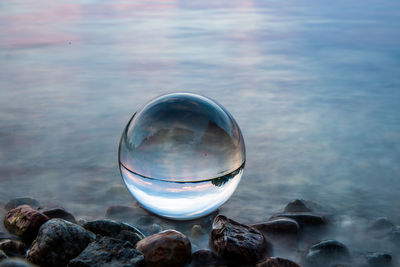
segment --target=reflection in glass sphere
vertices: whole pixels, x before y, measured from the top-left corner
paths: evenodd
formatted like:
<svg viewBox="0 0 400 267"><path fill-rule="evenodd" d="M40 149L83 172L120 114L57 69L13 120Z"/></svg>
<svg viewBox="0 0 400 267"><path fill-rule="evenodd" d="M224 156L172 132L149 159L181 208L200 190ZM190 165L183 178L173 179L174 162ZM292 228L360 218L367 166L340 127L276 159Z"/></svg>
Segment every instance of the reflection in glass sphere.
<svg viewBox="0 0 400 267"><path fill-rule="evenodd" d="M232 195L240 181L245 163L245 147L241 131L232 116L220 105L208 98L194 94L184 93L175 93L159 97L151 101L138 110L132 117L123 132L119 148L119 162L122 177L129 191L146 209L161 216L173 219L191 219L203 216L215 210L221 205Z"/></svg>

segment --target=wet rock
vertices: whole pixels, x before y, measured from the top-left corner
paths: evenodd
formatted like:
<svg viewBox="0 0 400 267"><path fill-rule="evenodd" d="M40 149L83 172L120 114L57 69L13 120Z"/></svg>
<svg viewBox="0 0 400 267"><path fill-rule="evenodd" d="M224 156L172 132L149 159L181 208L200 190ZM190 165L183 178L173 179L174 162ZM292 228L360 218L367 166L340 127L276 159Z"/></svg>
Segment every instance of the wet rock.
<svg viewBox="0 0 400 267"><path fill-rule="evenodd" d="M39 205L40 205L38 201L32 198L28 197L21 197L19 198L15 198L10 200L6 203L4 207L8 211L22 205L28 205L35 209L39 207Z"/></svg>
<svg viewBox="0 0 400 267"><path fill-rule="evenodd" d="M99 235L112 237L118 239L131 242L133 246L139 241L144 238L143 233L136 228L128 224L114 221L112 220L105 219L103 220L99 220L87 222L83 224L84 228L94 233Z"/></svg>
<svg viewBox="0 0 400 267"><path fill-rule="evenodd" d="M278 235L293 235L297 236L298 235L300 231L300 227L296 220L288 218L280 217L276 217L267 222L256 224L250 225L253 227L264 233L264 232L269 234Z"/></svg>
<svg viewBox="0 0 400 267"><path fill-rule="evenodd" d="M39 210L40 211L45 215L51 219L60 218L58 219L63 219L72 223L76 224L77 222L74 216L70 213L61 207L57 207L59 208L53 208L49 209Z"/></svg>
<svg viewBox="0 0 400 267"><path fill-rule="evenodd" d="M179 266L183 266L189 261L191 254L191 244L188 238L183 234L177 231L173 230L167 230L147 237L143 239L136 244L136 249L142 252L145 256L146 267Z"/></svg>
<svg viewBox="0 0 400 267"><path fill-rule="evenodd" d="M322 226L326 225L327 221L327 219L321 216L314 214L294 213L279 213L274 215L269 219L271 220L275 219L280 217L280 218L284 217L292 219L298 222L298 224L302 227L311 227Z"/></svg>
<svg viewBox="0 0 400 267"><path fill-rule="evenodd" d="M135 249L133 245L129 242L109 237L101 237L87 246L79 256L71 260L68 265L70 267L83 267L118 266L128 266L132 267L144 265L144 256L142 253Z"/></svg>
<svg viewBox="0 0 400 267"><path fill-rule="evenodd" d="M24 257L26 253L27 248L25 244L23 242L15 240L5 239L7 240L1 240L0 243L0 249L5 252L8 256L13 257Z"/></svg>
<svg viewBox="0 0 400 267"><path fill-rule="evenodd" d="M66 265L69 261L77 256L85 249L87 245L95 239L95 235L82 227L71 223L62 219L52 219L42 225L36 238L33 242L26 258L31 262L43 266L58 266Z"/></svg>
<svg viewBox="0 0 400 267"><path fill-rule="evenodd" d="M24 261L26 260L15 258L9 258L0 262L0 267L33 267L37 265L33 265L28 262Z"/></svg>
<svg viewBox="0 0 400 267"><path fill-rule="evenodd" d="M255 266L258 267L301 267L301 265L287 259L276 257L271 257L260 263Z"/></svg>
<svg viewBox="0 0 400 267"><path fill-rule="evenodd" d="M348 264L351 260L350 253L345 245L335 240L326 240L318 243L310 247L305 257L305 261L311 266L323 266L332 265L337 264L335 265Z"/></svg>
<svg viewBox="0 0 400 267"><path fill-rule="evenodd" d="M25 240L30 241L34 239L41 225L50 219L47 216L27 205L22 205L10 210L9 210L4 219L4 226L9 232L18 236Z"/></svg>
<svg viewBox="0 0 400 267"><path fill-rule="evenodd" d="M308 207L307 206L304 200L298 199L297 199L288 203L284 210L284 212L288 213L305 212L311 212L312 210Z"/></svg>
<svg viewBox="0 0 400 267"><path fill-rule="evenodd" d="M214 220L212 227L213 227L210 240L210 247L220 256L226 259L228 259L241 264L254 264L258 262L268 255L270 249L271 249L261 232L250 226L239 223L219 214Z"/></svg>
<svg viewBox="0 0 400 267"><path fill-rule="evenodd" d="M192 254L192 258L191 262L189 266L192 267L222 267L229 266L227 262L223 259L213 252L209 250L198 250Z"/></svg>
<svg viewBox="0 0 400 267"><path fill-rule="evenodd" d="M371 252L366 255L366 259L369 266L372 267L387 267L391 266L392 262L392 257L391 255L387 253L377 252Z"/></svg>
<svg viewBox="0 0 400 267"><path fill-rule="evenodd" d="M0 250L0 261L5 260L3 259L7 259L7 255L3 252L5 251Z"/></svg>

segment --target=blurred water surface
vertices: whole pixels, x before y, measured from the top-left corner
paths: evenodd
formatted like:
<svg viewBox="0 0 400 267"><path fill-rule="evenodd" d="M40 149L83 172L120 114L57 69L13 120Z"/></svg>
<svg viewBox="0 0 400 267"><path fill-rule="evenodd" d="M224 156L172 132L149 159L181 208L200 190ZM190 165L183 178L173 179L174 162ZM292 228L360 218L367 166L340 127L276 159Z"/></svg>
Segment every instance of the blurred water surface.
<svg viewBox="0 0 400 267"><path fill-rule="evenodd" d="M133 201L122 185L117 162L118 143L123 129L130 117L142 104L161 94L178 91L188 91L211 97L229 110L240 125L246 142L247 162L242 181L233 197L223 206L221 212L245 223L264 220L290 200L297 197L309 199L333 208L339 213L368 220L377 216L385 216L400 224L400 75L400 1L394 1L273 1L208 1L51 1L47 0L31 1L0 1L0 201L4 202L12 197L30 195L44 202L61 203L75 214L85 216L101 216L109 204L128 204Z"/></svg>

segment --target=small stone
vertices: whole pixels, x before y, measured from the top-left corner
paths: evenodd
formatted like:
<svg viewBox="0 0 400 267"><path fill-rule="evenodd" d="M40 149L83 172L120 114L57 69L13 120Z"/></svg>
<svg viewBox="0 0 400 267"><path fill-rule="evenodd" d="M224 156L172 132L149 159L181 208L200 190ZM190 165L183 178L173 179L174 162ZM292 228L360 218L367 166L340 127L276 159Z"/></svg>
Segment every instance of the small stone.
<svg viewBox="0 0 400 267"><path fill-rule="evenodd" d="M83 267L118 266L128 266L132 267L144 265L144 256L142 253L135 249L133 245L129 242L109 237L101 237L87 246L79 256L73 259L69 262L68 267Z"/></svg>
<svg viewBox="0 0 400 267"><path fill-rule="evenodd" d="M275 219L279 217L284 217L296 220L301 227L311 227L322 226L326 225L327 221L327 219L321 216L314 214L293 213L279 213L274 215L269 219L271 220Z"/></svg>
<svg viewBox="0 0 400 267"><path fill-rule="evenodd" d="M0 250L0 261L1 261L8 258L6 254L5 255L4 251Z"/></svg>
<svg viewBox="0 0 400 267"><path fill-rule="evenodd" d="M0 267L33 267L37 265L33 265L26 261L22 259L14 258L9 258L0 262Z"/></svg>
<svg viewBox="0 0 400 267"><path fill-rule="evenodd" d="M142 252L145 256L146 267L179 266L183 266L189 261L191 254L191 244L189 239L183 234L175 230L166 230L164 231L147 237L143 239L136 244L136 249Z"/></svg>
<svg viewBox="0 0 400 267"><path fill-rule="evenodd" d="M271 257L256 265L256 267L301 267L301 265L287 259L276 257Z"/></svg>
<svg viewBox="0 0 400 267"><path fill-rule="evenodd" d="M27 249L24 243L20 241L7 239L5 240L1 240L0 243L0 249L5 252L8 256L13 257L24 257Z"/></svg>
<svg viewBox="0 0 400 267"><path fill-rule="evenodd" d="M112 220L105 219L103 220L99 220L87 222L83 225L84 228L94 233L99 235L112 237L118 239L131 242L133 246L139 241L144 238L144 234L136 228L128 224L114 221Z"/></svg>
<svg viewBox="0 0 400 267"><path fill-rule="evenodd" d="M226 261L213 252L209 250L198 250L192 254L192 257L191 262L189 266L192 267L223 267L230 266Z"/></svg>
<svg viewBox="0 0 400 267"><path fill-rule="evenodd" d="M390 231L393 229L394 225L388 218L384 217L379 217L381 218L377 218L372 224L371 223L370 230L377 231Z"/></svg>
<svg viewBox="0 0 400 267"><path fill-rule="evenodd" d="M50 219L47 216L27 205L21 205L16 208L9 210L4 219L4 225L7 230L11 233L21 237L21 238L25 240L30 241L34 239L41 225Z"/></svg>
<svg viewBox="0 0 400 267"><path fill-rule="evenodd" d="M193 225L193 227L191 229L190 236L196 238L202 235L203 231L202 227L199 225Z"/></svg>
<svg viewBox="0 0 400 267"><path fill-rule="evenodd" d="M308 207L307 206L304 200L298 199L297 199L288 203L284 210L284 212L290 213L303 212L311 212L312 210Z"/></svg>
<svg viewBox="0 0 400 267"><path fill-rule="evenodd" d="M70 222L76 224L77 222L74 216L70 213L61 207L57 208L56 208L40 210L42 213L51 219L59 218Z"/></svg>
<svg viewBox="0 0 400 267"><path fill-rule="evenodd" d="M58 266L66 265L69 261L77 256L85 249L87 245L95 239L95 235L82 227L71 223L62 219L52 219L42 225L36 238L33 242L26 258L31 262L43 266Z"/></svg>
<svg viewBox="0 0 400 267"><path fill-rule="evenodd" d="M28 197L22 197L18 198L15 198L8 201L5 205L5 209L8 211L22 205L28 205L32 207L33 208L38 208L40 204L39 203L38 201L32 198Z"/></svg>
<svg viewBox="0 0 400 267"><path fill-rule="evenodd" d="M250 226L241 224L222 215L219 215L215 217L212 227L213 229L211 233L210 246L219 256L237 263L244 264L255 264L267 256L270 249L266 240L261 232Z"/></svg>
<svg viewBox="0 0 400 267"><path fill-rule="evenodd" d="M367 253L366 258L369 265L369 266L374 267L386 267L391 266L392 261L392 257L391 255L387 253L377 252L370 252L372 253Z"/></svg>
<svg viewBox="0 0 400 267"><path fill-rule="evenodd" d="M305 257L306 262L311 266L326 266L327 264L332 265L345 264L351 261L350 253L345 245L335 240L326 240L318 243L310 247Z"/></svg>

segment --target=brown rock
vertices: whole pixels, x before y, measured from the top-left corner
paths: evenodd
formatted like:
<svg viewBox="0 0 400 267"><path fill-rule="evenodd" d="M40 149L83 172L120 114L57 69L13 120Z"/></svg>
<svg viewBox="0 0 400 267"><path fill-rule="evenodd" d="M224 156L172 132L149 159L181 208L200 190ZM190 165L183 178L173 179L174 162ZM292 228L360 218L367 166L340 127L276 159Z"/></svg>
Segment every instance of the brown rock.
<svg viewBox="0 0 400 267"><path fill-rule="evenodd" d="M4 221L4 225L7 230L11 233L21 237L23 239L29 241L33 240L37 234L40 226L50 219L47 216L27 205L22 205L10 210L6 215Z"/></svg>
<svg viewBox="0 0 400 267"><path fill-rule="evenodd" d="M136 249L142 252L145 256L146 267L170 267L177 266L175 267L183 266L189 261L191 254L191 244L188 238L183 234L177 231L173 230L166 230L161 232L147 237L143 239L136 244Z"/></svg>
<svg viewBox="0 0 400 267"><path fill-rule="evenodd" d="M253 227L247 225L241 224L222 215L218 215L214 220L213 225L213 229L211 233L210 246L218 255L228 260L245 265L248 264L254 264L266 257L271 249L262 233Z"/></svg>
<svg viewBox="0 0 400 267"><path fill-rule="evenodd" d="M258 267L301 267L301 265L287 259L276 257L271 257L260 263L255 266Z"/></svg>

